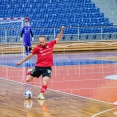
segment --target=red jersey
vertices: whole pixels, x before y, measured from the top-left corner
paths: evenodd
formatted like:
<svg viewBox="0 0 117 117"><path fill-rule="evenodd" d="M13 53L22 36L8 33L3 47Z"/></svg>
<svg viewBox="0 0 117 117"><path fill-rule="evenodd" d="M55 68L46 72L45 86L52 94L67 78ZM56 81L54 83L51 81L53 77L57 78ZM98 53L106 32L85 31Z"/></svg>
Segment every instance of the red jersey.
<svg viewBox="0 0 117 117"><path fill-rule="evenodd" d="M38 45L33 49L32 54L37 54L37 59L36 66L41 67L49 67L53 66L53 48L56 43L56 40L54 40L52 41L47 43L45 47L41 47L41 45Z"/></svg>

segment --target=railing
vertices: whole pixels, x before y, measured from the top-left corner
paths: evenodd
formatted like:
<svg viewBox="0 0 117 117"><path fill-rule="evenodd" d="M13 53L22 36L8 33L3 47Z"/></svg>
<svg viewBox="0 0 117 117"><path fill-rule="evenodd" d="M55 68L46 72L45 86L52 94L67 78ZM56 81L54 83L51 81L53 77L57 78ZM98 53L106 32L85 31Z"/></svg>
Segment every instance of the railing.
<svg viewBox="0 0 117 117"><path fill-rule="evenodd" d="M64 42L75 41L79 42L77 41L90 41L111 40L117 40L117 26L105 26L101 27L97 26L98 27L65 27L65 32L64 30L63 36L61 41ZM20 43L20 37L21 29L9 28L10 29L6 28L0 28L0 43ZM34 28L36 29L32 29L32 30L34 34L34 40L35 38L34 42L38 42L38 38L40 35L44 35L47 39L47 41L50 41L57 37L58 33L59 35L60 29L61 28Z"/></svg>

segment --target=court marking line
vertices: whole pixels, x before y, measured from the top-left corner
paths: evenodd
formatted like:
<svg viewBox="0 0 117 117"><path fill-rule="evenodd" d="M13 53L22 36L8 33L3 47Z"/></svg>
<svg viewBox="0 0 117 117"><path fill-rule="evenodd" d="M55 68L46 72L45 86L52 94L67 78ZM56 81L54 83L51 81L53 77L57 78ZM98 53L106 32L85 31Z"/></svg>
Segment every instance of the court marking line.
<svg viewBox="0 0 117 117"><path fill-rule="evenodd" d="M116 108L112 108L104 111L98 112L100 113L95 114L92 116L90 117L95 117L101 114L112 110L117 109L117 106Z"/></svg>
<svg viewBox="0 0 117 117"><path fill-rule="evenodd" d="M67 95L69 95L82 98L91 100L104 103L108 104L112 104L112 103L99 100L97 100L95 99L82 96L73 94L60 91L51 89L48 90L50 90L58 92L63 93Z"/></svg>
<svg viewBox="0 0 117 117"><path fill-rule="evenodd" d="M59 81L61 80L53 81L53 80L50 82L73 82L80 81L78 82L82 81L80 82L85 81L91 81L89 80L94 81L100 80L101 81L107 80L110 81L108 80L114 81L110 79L85 79L83 80L67 80Z"/></svg>
<svg viewBox="0 0 117 117"><path fill-rule="evenodd" d="M73 96L82 98L91 100L104 103L108 104L112 104L112 103L99 100L97 100L95 99L82 96L69 93L63 92L61 91L48 88L48 90L53 90L51 91L59 92L64 94ZM7 80L8 81L15 82L21 84L27 84L25 83L24 83L12 80L7 79L0 77L0 79ZM34 87L37 87L42 88L39 86L28 84Z"/></svg>
<svg viewBox="0 0 117 117"><path fill-rule="evenodd" d="M82 64L82 65L81 64L76 64L76 65L67 65L67 66L71 67L71 66L82 66L85 65L85 64ZM16 66L16 67L15 66L0 65L0 66L5 66L5 67L20 68ZM114 65L117 65L117 63L112 63L110 65L107 64L101 64L102 65L114 66ZM97 64L86 64L86 65L97 65ZM100 72L94 72L94 73L100 73ZM103 67L107 67L107 66L103 66ZM99 67L99 68L102 68L102 67ZM88 69L87 66L86 67ZM104 72L105 74L106 72ZM62 75L64 75L63 73ZM56 67L56 66L53 66ZM116 61L115 61L116 62ZM56 63L56 62L55 63ZM99 64L98 64L99 65ZM66 65L65 65L66 66ZM25 66L24 66L25 67ZM72 73L71 73L72 74ZM74 73L73 73L74 74ZM87 74L87 73L86 73Z"/></svg>

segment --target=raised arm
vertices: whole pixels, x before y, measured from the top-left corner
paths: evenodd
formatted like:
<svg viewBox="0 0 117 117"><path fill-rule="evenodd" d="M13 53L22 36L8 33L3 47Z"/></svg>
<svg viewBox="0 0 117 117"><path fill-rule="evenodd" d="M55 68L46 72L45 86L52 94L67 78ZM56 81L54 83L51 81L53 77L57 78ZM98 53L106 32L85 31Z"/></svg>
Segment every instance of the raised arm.
<svg viewBox="0 0 117 117"><path fill-rule="evenodd" d="M57 43L58 43L62 37L62 36L64 29L64 25L63 27L62 25L61 30L56 39L55 38L56 42Z"/></svg>
<svg viewBox="0 0 117 117"><path fill-rule="evenodd" d="M30 54L21 61L16 63L17 66L22 64L24 62L30 59L33 55L32 53Z"/></svg>

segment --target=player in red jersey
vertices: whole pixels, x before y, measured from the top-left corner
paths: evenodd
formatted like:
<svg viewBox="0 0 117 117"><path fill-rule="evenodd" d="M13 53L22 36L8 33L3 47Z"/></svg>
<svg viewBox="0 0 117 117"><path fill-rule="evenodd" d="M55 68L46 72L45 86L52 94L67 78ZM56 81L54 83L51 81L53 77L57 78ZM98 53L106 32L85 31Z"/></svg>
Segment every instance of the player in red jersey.
<svg viewBox="0 0 117 117"><path fill-rule="evenodd" d="M32 51L30 55L29 55L20 62L16 63L17 66L30 59L33 55L37 54L37 60L36 65L32 70L30 73L30 75L27 75L26 81L28 82L32 81L35 77L37 78L41 76L42 75L43 80L43 84L39 95L38 98L39 99L45 99L44 94L44 93L47 88L48 83L50 79L51 75L52 68L51 68L53 65L53 48L56 43L60 41L59 40L63 37L62 36L64 29L64 25L63 27L62 25L61 30L56 39L51 41L52 42L46 42L46 38L44 36L40 36L39 39L39 43Z"/></svg>

